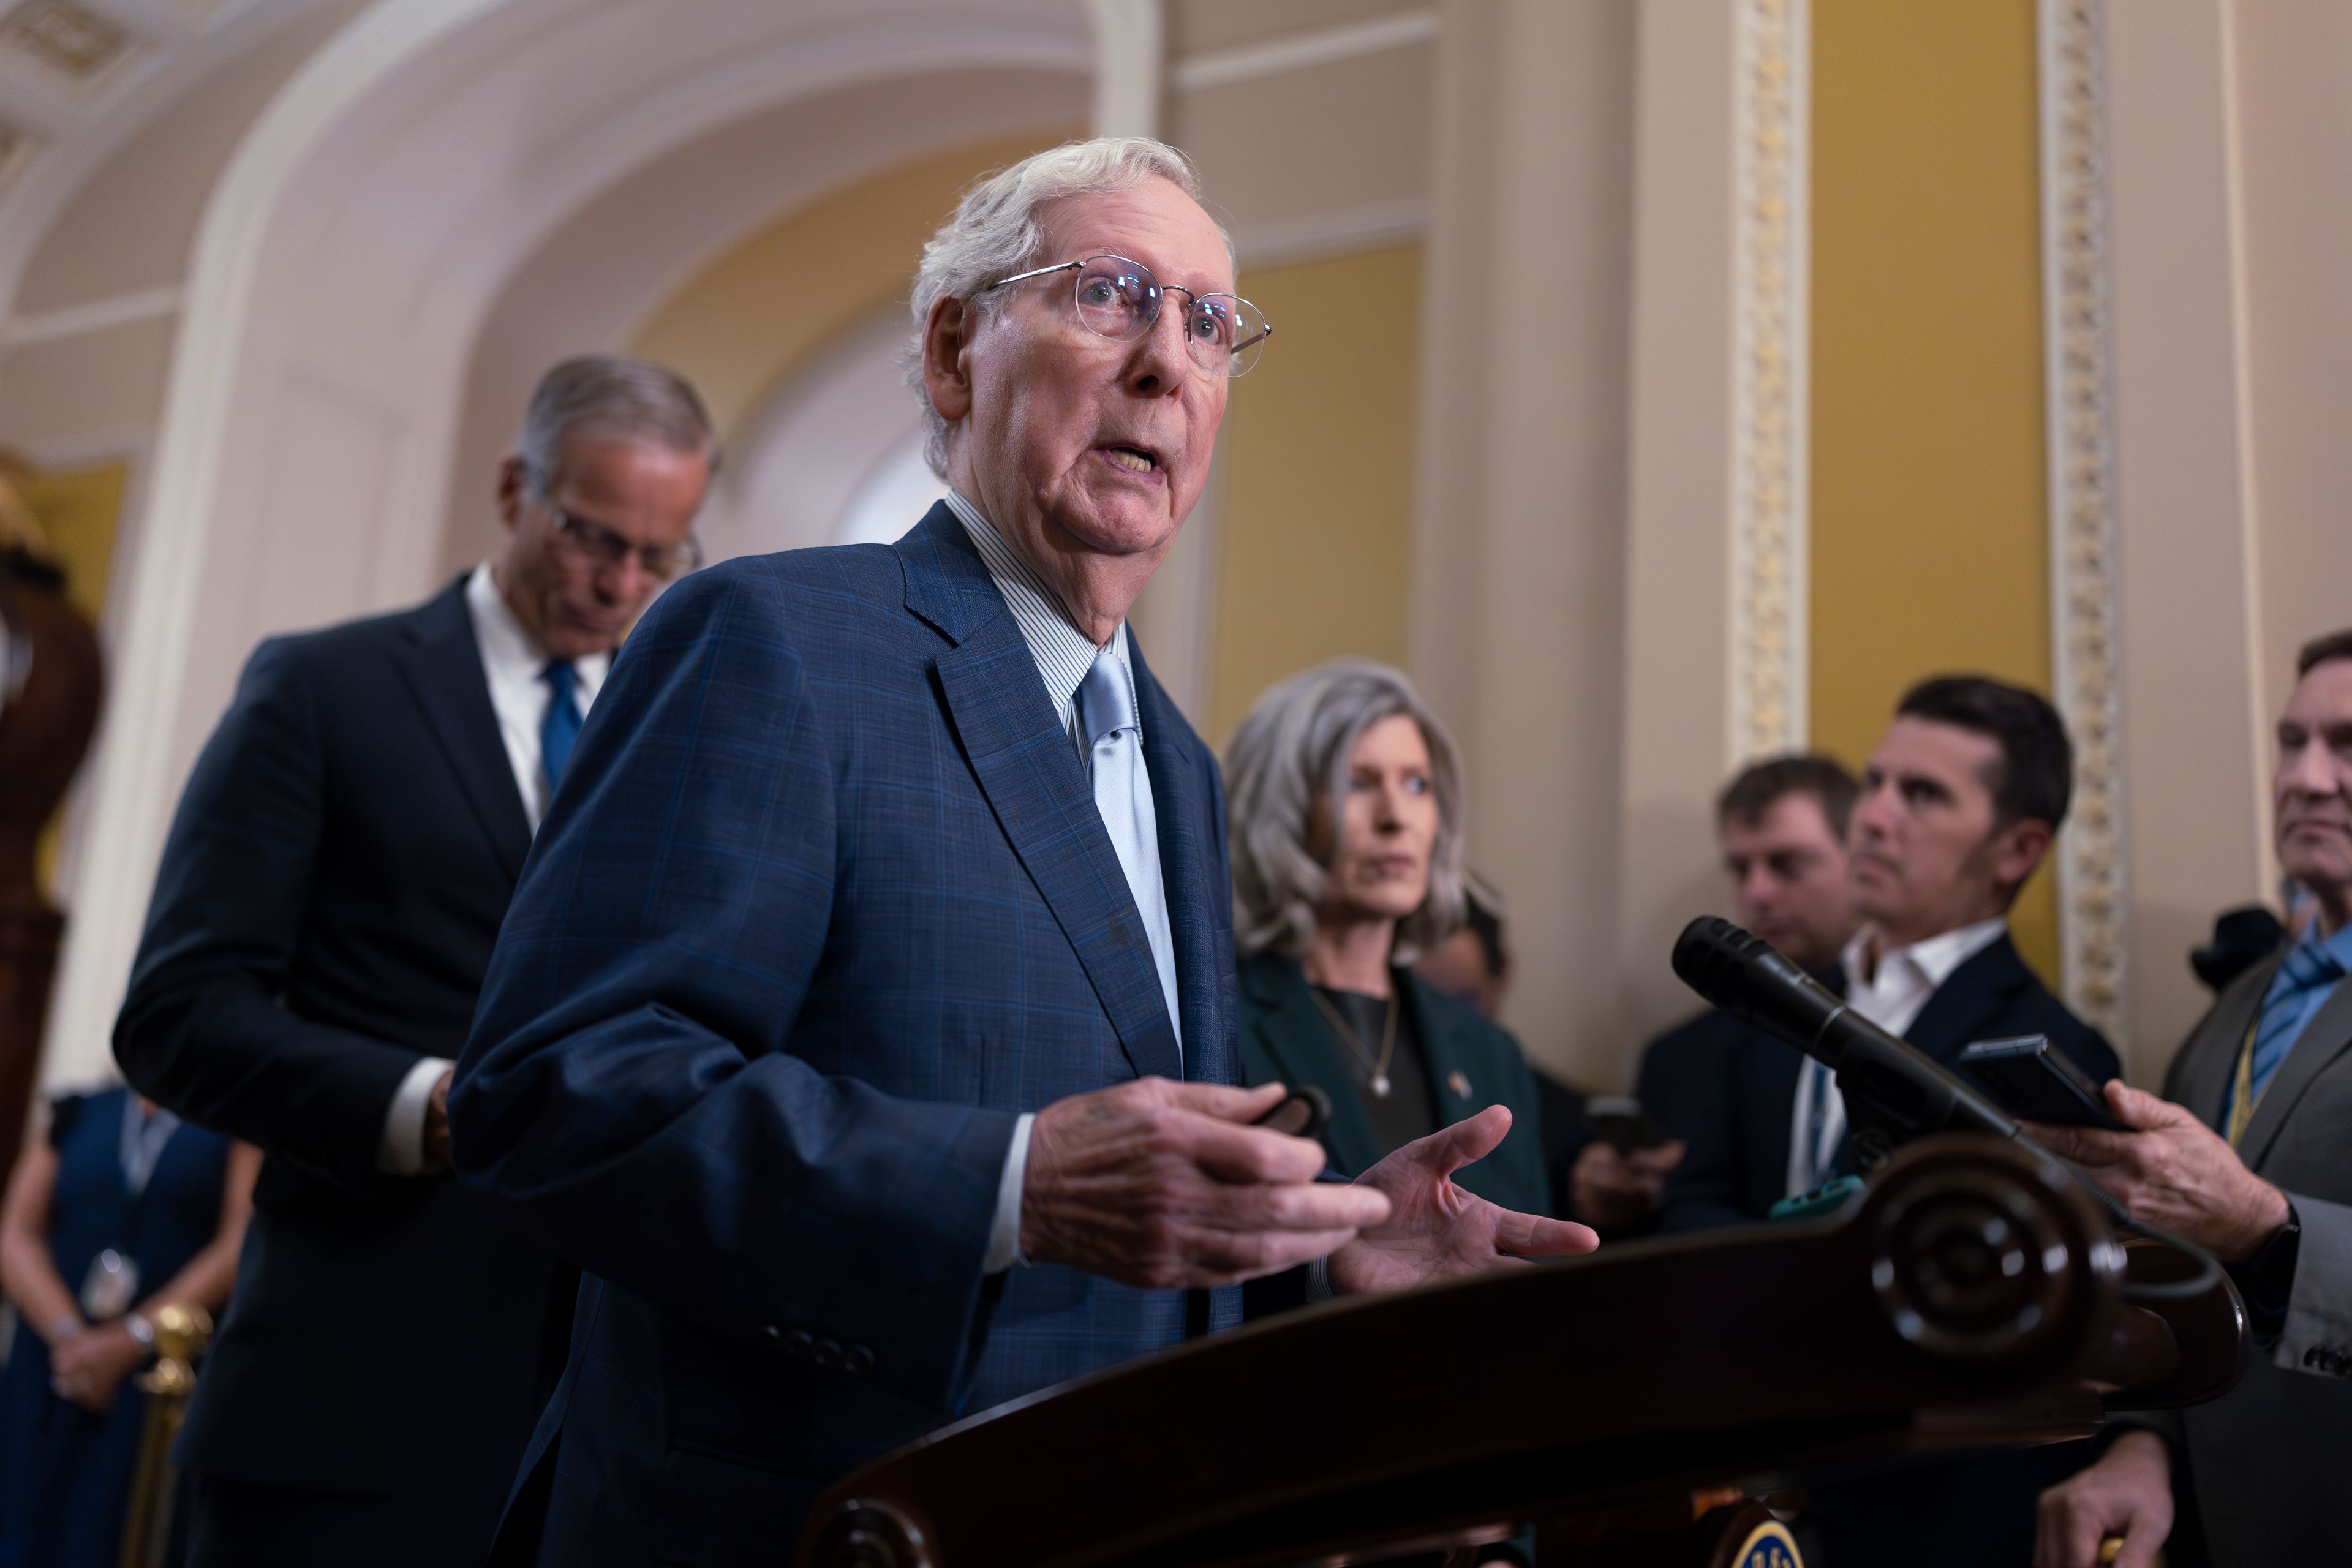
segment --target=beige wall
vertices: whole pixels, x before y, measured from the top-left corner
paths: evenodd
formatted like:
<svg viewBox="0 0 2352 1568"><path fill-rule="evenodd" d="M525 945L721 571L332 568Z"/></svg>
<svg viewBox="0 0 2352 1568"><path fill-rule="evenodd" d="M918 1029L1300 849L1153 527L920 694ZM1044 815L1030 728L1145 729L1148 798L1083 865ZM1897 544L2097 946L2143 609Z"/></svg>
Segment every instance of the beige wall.
<svg viewBox="0 0 2352 1568"><path fill-rule="evenodd" d="M1414 521L1411 668L1461 740L1469 781L1469 851L1507 898L1520 973L1506 1015L1536 1060L1593 1083L1615 1084L1630 1061L1629 973L1621 963L1620 851L1623 822L1641 804L1622 799L1620 763L1625 721L1626 468L1636 11L1631 1L1468 0L1444 6L1423 323L1423 356Z"/></svg>

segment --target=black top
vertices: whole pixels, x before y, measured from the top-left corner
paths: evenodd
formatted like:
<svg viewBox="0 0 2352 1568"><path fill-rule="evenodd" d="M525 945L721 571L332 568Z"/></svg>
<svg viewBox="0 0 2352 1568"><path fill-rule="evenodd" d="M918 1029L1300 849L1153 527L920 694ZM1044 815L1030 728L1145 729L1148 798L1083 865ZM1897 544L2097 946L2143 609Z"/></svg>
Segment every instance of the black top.
<svg viewBox="0 0 2352 1568"><path fill-rule="evenodd" d="M1334 1031L1333 1048L1370 1124L1381 1157L1438 1130L1432 1081L1412 1009L1399 1006L1393 999L1316 985L1318 998L1333 1008L1354 1032L1354 1045ZM1385 1073L1390 1089L1385 1096L1374 1092L1373 1064L1379 1061L1392 1009L1396 1016L1394 1045Z"/></svg>

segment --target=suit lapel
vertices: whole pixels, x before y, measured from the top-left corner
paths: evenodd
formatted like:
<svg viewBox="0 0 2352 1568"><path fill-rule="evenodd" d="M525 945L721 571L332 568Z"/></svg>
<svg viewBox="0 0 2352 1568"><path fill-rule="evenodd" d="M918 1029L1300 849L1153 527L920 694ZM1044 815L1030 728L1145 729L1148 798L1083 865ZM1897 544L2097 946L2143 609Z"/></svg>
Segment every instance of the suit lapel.
<svg viewBox="0 0 2352 1568"><path fill-rule="evenodd" d="M1801 1072L1810 1058L1777 1038L1758 1032L1747 1044L1750 1056L1753 1090L1747 1096L1749 1121L1750 1174L1758 1192L1769 1192L1776 1197L1786 1195L1793 1129L1795 1094Z"/></svg>
<svg viewBox="0 0 2352 1568"><path fill-rule="evenodd" d="M1402 1002L1408 1007L1420 1041L1430 1079L1438 1127L1447 1126L1495 1101L1482 1091L1500 1090L1501 1084L1481 1084L1478 1079L1486 1075L1485 1063L1472 1060L1474 1053L1467 1049L1459 1016L1428 1005L1428 990L1408 968L1391 971ZM1475 1065L1480 1069L1475 1074L1469 1070Z"/></svg>
<svg viewBox="0 0 2352 1568"><path fill-rule="evenodd" d="M1223 970L1231 956L1231 942L1221 939L1214 901L1228 897L1222 866L1215 865L1216 826L1210 818L1218 806L1200 786L1199 742L1147 667L1130 626L1128 650L1135 671L1169 918L1174 943L1185 1077L1199 1081L1239 1083L1239 1063L1231 1060L1231 1036L1225 1025Z"/></svg>
<svg viewBox="0 0 2352 1568"><path fill-rule="evenodd" d="M2240 1155L2249 1169L2259 1169L2297 1101L2324 1070L2352 1047L2352 982L2339 982L2328 999L2312 1017L2263 1091L2240 1145Z"/></svg>
<svg viewBox="0 0 2352 1568"><path fill-rule="evenodd" d="M1349 1176L1360 1174L1379 1160L1378 1143L1352 1082L1348 1079L1328 1026L1316 1004L1297 962L1269 953L1250 961L1241 981L1259 1008L1253 1024L1259 1045L1275 1063L1285 1085L1311 1084L1323 1089L1332 1103L1332 1118L1324 1140L1335 1167Z"/></svg>
<svg viewBox="0 0 2352 1568"><path fill-rule="evenodd" d="M530 844L530 829L492 705L471 618L464 600L465 578L407 616L399 667L421 709L428 728L456 775L509 885L518 879Z"/></svg>
<svg viewBox="0 0 2352 1568"><path fill-rule="evenodd" d="M2168 1086L2168 1095L2189 1110L2209 1127L2222 1131L2225 1105L2240 1054L2263 1000L2284 956L2284 947L2225 990L2200 1027L2183 1048L2178 1067L2178 1081Z"/></svg>
<svg viewBox="0 0 2352 1568"><path fill-rule="evenodd" d="M2015 995L2032 983L2032 976L2006 933L1960 964L1934 993L1905 1035L1906 1041L1943 1065L1949 1066L1962 1049L1983 1037L1983 1030L2010 1007Z"/></svg>
<svg viewBox="0 0 2352 1568"><path fill-rule="evenodd" d="M1181 1062L1143 925L1068 735L1060 728L1027 643L952 513L941 503L897 547L908 582L908 606L956 643L933 664L951 724L999 825L1076 952L1137 1074L1181 1078Z"/></svg>

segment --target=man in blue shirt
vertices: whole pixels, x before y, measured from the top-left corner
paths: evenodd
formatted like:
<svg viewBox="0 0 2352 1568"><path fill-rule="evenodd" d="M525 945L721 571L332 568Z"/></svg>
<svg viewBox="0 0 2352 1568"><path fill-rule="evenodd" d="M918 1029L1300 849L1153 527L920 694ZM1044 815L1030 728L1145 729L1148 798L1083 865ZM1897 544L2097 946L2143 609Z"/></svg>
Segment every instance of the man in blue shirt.
<svg viewBox="0 0 2352 1568"><path fill-rule="evenodd" d="M2104 1536L2122 1536L2124 1568L2145 1568L2169 1536L2217 1566L2341 1561L2346 1533L2338 1491L2344 1458L2352 1448L2352 629L2306 644L2276 733L2275 840L2281 868L2313 897L2316 913L2303 933L2228 985L2173 1061L2160 1100L2114 1082L2106 1087L2111 1108L2133 1132L2038 1128L2042 1142L2082 1164L2136 1215L2206 1247L2229 1267L2245 1301L2258 1352L2241 1382L2218 1402L2121 1426L2099 1462L2043 1498L2038 1568L2091 1568Z"/></svg>

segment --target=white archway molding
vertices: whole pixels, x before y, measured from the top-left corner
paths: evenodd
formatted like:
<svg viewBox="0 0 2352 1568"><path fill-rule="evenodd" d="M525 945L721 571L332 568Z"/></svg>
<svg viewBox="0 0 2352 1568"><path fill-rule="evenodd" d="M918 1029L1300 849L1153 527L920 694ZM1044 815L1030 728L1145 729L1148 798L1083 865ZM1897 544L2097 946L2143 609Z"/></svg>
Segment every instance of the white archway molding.
<svg viewBox="0 0 2352 1568"><path fill-rule="evenodd" d="M415 599L429 588L442 531L447 468L469 352L503 279L546 233L601 188L715 126L799 96L887 77L996 66L1086 72L1094 60L1077 0L381 0L297 73L245 141L214 194L201 226L165 407L106 735L90 779L89 848L69 894L74 921L59 978L46 1076L52 1083L100 1071L179 785L259 637Z"/></svg>
<svg viewBox="0 0 2352 1568"><path fill-rule="evenodd" d="M888 497L898 498L895 539L945 488L925 486L919 506L906 485L904 458L911 437L919 458L922 417L898 363L910 332L903 310L890 309L868 318L816 353L746 421L733 443L700 531L712 559L840 542L871 542L873 528L858 524Z"/></svg>

